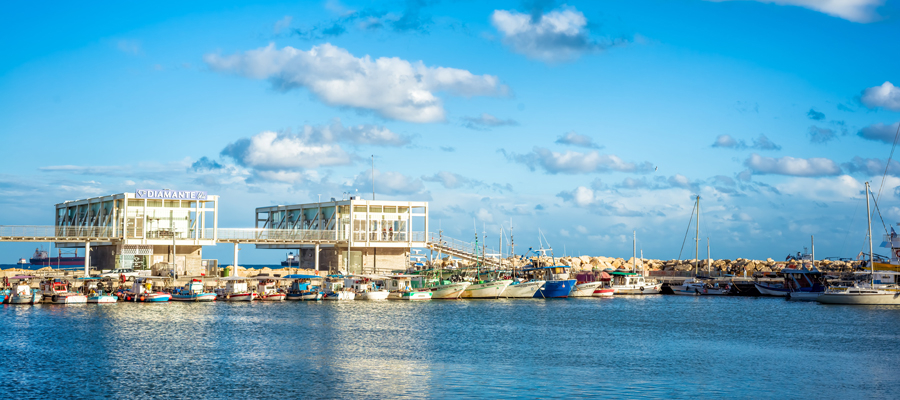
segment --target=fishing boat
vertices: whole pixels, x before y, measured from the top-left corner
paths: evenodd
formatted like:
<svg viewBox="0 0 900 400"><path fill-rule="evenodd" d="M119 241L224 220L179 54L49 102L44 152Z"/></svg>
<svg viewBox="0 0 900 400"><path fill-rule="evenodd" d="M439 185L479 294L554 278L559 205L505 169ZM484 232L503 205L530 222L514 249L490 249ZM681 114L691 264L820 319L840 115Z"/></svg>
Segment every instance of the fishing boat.
<svg viewBox="0 0 900 400"><path fill-rule="evenodd" d="M43 301L52 304L83 304L87 303L87 297L81 294L69 291L70 284L65 279L47 279L41 283L41 292L43 295Z"/></svg>
<svg viewBox="0 0 900 400"><path fill-rule="evenodd" d="M659 294L661 290L661 285L654 281L647 280L643 275L637 273L620 270L616 270L610 274L612 278L611 286L614 290L614 295L642 295Z"/></svg>
<svg viewBox="0 0 900 400"><path fill-rule="evenodd" d="M422 278L418 275L391 275L385 282L385 287L390 293L387 298L389 300L431 300L434 294L432 291L422 288L412 288L412 278Z"/></svg>
<svg viewBox="0 0 900 400"><path fill-rule="evenodd" d="M357 293L356 298L358 300L386 300L391 292L383 288L383 285L378 284L387 278L379 275L354 275L351 277L345 278L345 285L349 287Z"/></svg>
<svg viewBox="0 0 900 400"><path fill-rule="evenodd" d="M551 266L545 266L539 267L525 268L521 271L525 276L535 281L544 281L543 285L534 293L532 297L537 298L567 298L577 283L577 279L569 279L569 267L561 265L555 265Z"/></svg>
<svg viewBox="0 0 900 400"><path fill-rule="evenodd" d="M705 283L699 279L693 278L689 278L684 280L681 285L671 285L669 286L675 295L682 295L697 296L701 295L705 288Z"/></svg>
<svg viewBox="0 0 900 400"><path fill-rule="evenodd" d="M287 294L277 288L277 282L280 278L274 278L266 276L258 276L255 278L259 281L257 288L258 299L262 301L284 301Z"/></svg>
<svg viewBox="0 0 900 400"><path fill-rule="evenodd" d="M805 267L798 269L789 267L781 269L781 273L785 276L783 282L778 284L755 283L756 288L762 294L767 296L786 297L791 300L798 301L815 301L819 295L825 292L826 286L824 279L824 274L815 268L810 270Z"/></svg>
<svg viewBox="0 0 900 400"><path fill-rule="evenodd" d="M224 281L227 283L224 288L217 288L215 291L217 301L240 302L250 302L257 298L257 294L249 290L248 285L247 278L243 277L224 277L219 280Z"/></svg>
<svg viewBox="0 0 900 400"><path fill-rule="evenodd" d="M115 295L107 292L100 286L98 281L103 278L93 277L78 278L83 281L82 288L82 293L87 296L87 303L92 304L101 304L116 303L119 298Z"/></svg>
<svg viewBox="0 0 900 400"><path fill-rule="evenodd" d="M431 299L459 299L464 291L471 285L471 282L452 282L448 283L440 284L428 287L428 288L433 294Z"/></svg>
<svg viewBox="0 0 900 400"><path fill-rule="evenodd" d="M536 292L542 288L545 283L543 280L529 280L527 281L520 279L515 280L502 292L501 297L506 298L534 298Z"/></svg>
<svg viewBox="0 0 900 400"><path fill-rule="evenodd" d="M615 289L611 288L611 278L601 281L601 286L597 287L591 297L598 297L609 298L613 297L615 293Z"/></svg>
<svg viewBox="0 0 900 400"><path fill-rule="evenodd" d="M190 302L210 302L215 301L217 297L216 293L212 292L206 291L203 281L200 279L191 279L191 281L186 283L184 286L173 291L171 301Z"/></svg>
<svg viewBox="0 0 900 400"><path fill-rule="evenodd" d="M491 281L475 281L465 288L460 297L466 299L498 299L503 292L512 282L512 280L493 280Z"/></svg>
<svg viewBox="0 0 900 400"><path fill-rule="evenodd" d="M281 262L281 266L284 267L299 267L300 265L300 255L295 255L291 252L289 252L286 256L285 260Z"/></svg>
<svg viewBox="0 0 900 400"><path fill-rule="evenodd" d="M291 300L295 301L304 300L322 300L324 297L324 293L318 288L324 278L315 275L294 274L283 277L286 279L293 279L291 285L286 294L286 300ZM313 283L314 279L318 284Z"/></svg>
<svg viewBox="0 0 900 400"><path fill-rule="evenodd" d="M41 302L43 297L40 291L32 289L28 283L28 279L33 278L30 276L12 276L10 280L19 280L18 284L12 289L8 299L8 304L37 304Z"/></svg>
<svg viewBox="0 0 900 400"><path fill-rule="evenodd" d="M828 304L861 305L900 305L900 292L880 289L875 287L875 280L874 259L871 220L871 212L869 202L869 182L865 182L868 226L869 250L869 258L868 262L872 278L868 287L858 285L841 290L836 288L827 290L816 298L819 303Z"/></svg>
<svg viewBox="0 0 900 400"><path fill-rule="evenodd" d="M592 297L594 292L603 283L597 280L596 274L592 271L583 271L576 274L576 284L569 296L572 297Z"/></svg>
<svg viewBox="0 0 900 400"><path fill-rule="evenodd" d="M132 288L120 295L120 297L124 296L124 301L139 302L147 302L154 303L169 302L173 296L169 293L161 292L153 290L153 279L167 279L166 277L158 276L151 276L149 277L139 277L135 278L132 284Z"/></svg>
<svg viewBox="0 0 900 400"><path fill-rule="evenodd" d="M352 289L344 287L343 276L334 276L325 281L324 300L355 300L356 294Z"/></svg>

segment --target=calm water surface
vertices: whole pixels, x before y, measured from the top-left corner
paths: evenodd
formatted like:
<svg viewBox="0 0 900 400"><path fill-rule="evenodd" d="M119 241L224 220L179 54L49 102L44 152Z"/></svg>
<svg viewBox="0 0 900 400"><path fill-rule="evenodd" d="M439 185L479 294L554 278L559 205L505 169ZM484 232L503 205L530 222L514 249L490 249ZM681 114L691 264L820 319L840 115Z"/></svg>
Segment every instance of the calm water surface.
<svg viewBox="0 0 900 400"><path fill-rule="evenodd" d="M739 398L807 397L828 398L897 398L900 394L897 347L900 331L900 307L830 306L763 298L650 296L606 299L386 302L184 303L148 304L1 306L0 351L5 361L0 368L0 389L18 399L37 398L296 398L536 398L598 397Z"/></svg>

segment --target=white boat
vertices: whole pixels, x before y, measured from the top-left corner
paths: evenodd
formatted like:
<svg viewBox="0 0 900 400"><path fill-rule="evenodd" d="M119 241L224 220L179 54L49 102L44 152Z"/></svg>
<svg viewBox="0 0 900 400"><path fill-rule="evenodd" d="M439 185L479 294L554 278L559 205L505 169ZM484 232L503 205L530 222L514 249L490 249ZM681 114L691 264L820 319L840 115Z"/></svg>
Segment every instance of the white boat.
<svg viewBox="0 0 900 400"><path fill-rule="evenodd" d="M43 297L40 291L32 289L26 280L22 280L14 289L9 299L9 304L36 304L41 302ZM14 277L11 279L20 278L21 280L21 277Z"/></svg>
<svg viewBox="0 0 900 400"><path fill-rule="evenodd" d="M754 285L761 295L767 296L780 297L786 297L790 293L789 289L785 288L782 283L768 284L761 284L757 282Z"/></svg>
<svg viewBox="0 0 900 400"><path fill-rule="evenodd" d="M261 301L285 301L287 294L277 288L277 280L281 279L265 276L258 276L255 278L259 281L257 285L257 298Z"/></svg>
<svg viewBox="0 0 900 400"><path fill-rule="evenodd" d="M531 281L519 282L513 282L502 292L501 297L508 298L534 298L536 292L542 288L546 281L541 280L529 280Z"/></svg>
<svg viewBox="0 0 900 400"><path fill-rule="evenodd" d="M236 302L252 302L257 297L257 293L250 292L248 287L247 278L239 277L225 277L219 279L226 282L225 288L219 288L215 290L217 296L217 300L221 301Z"/></svg>
<svg viewBox="0 0 900 400"><path fill-rule="evenodd" d="M433 296L433 291L400 291L390 292L390 293L387 299L390 300L431 300Z"/></svg>
<svg viewBox="0 0 900 400"><path fill-rule="evenodd" d="M601 282L597 281L593 282L588 282L577 284L569 295L569 297L592 297L594 292L597 288L601 286Z"/></svg>
<svg viewBox="0 0 900 400"><path fill-rule="evenodd" d="M365 291L358 294L357 300L385 300L389 297L390 292L386 290L369 290L371 291Z"/></svg>
<svg viewBox="0 0 900 400"><path fill-rule="evenodd" d="M869 288L856 286L848 288L845 290L834 289L828 290L816 298L819 303L828 304L861 305L900 305L900 292L894 291L882 290L875 287L875 280L871 222L871 211L869 207L869 183L866 181L866 191L868 226L869 248L869 265L872 278Z"/></svg>
<svg viewBox="0 0 900 400"><path fill-rule="evenodd" d="M661 285L655 281L646 280L644 276L636 273L620 271L615 271L609 274L612 275L612 282L610 286L614 291L614 295L642 295L659 294L661 290Z"/></svg>
<svg viewBox="0 0 900 400"><path fill-rule="evenodd" d="M96 293L88 295L87 299L87 303L98 304L104 304L115 303L118 301L118 297L113 295Z"/></svg>
<svg viewBox="0 0 900 400"><path fill-rule="evenodd" d="M464 290L460 297L460 298L471 299L497 299L512 282L512 280L495 280L497 281L492 281L477 283L473 283Z"/></svg>
<svg viewBox="0 0 900 400"><path fill-rule="evenodd" d="M460 297L467 287L472 284L469 282L459 282L457 283L452 283L433 286L428 288L433 294L432 299L458 299Z"/></svg>
<svg viewBox="0 0 900 400"><path fill-rule="evenodd" d="M41 282L41 292L43 295L43 301L55 304L83 304L87 303L87 297L83 295L69 291L69 284L67 281L60 279L49 279Z"/></svg>
<svg viewBox="0 0 900 400"><path fill-rule="evenodd" d="M389 300L429 300L433 298L434 293L427 288L414 288L412 285L412 279L417 279L417 282L422 283L422 276L418 275L392 275L386 277L384 288L390 292L387 298Z"/></svg>
<svg viewBox="0 0 900 400"><path fill-rule="evenodd" d="M354 290L348 287L344 287L344 280L330 279L325 282L324 296L324 300L353 300L356 298L356 294Z"/></svg>
<svg viewBox="0 0 900 400"><path fill-rule="evenodd" d="M701 295L705 287L704 282L694 278L688 278L679 285L671 285L670 287L675 295L684 295L697 296Z"/></svg>

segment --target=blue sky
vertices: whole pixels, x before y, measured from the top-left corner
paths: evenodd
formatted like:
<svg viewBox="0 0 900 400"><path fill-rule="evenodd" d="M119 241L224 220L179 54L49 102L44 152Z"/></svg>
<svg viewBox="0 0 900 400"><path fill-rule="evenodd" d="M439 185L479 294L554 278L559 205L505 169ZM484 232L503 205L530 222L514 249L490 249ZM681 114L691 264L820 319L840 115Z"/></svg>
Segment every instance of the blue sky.
<svg viewBox="0 0 900 400"><path fill-rule="evenodd" d="M864 181L879 189L900 116L898 3L880 0L638 1L621 2L338 1L246 3L219 1L140 4L27 2L0 4L0 134L5 145L0 174L0 225L51 225L53 203L144 188L204 190L221 196L220 227L252 227L254 207L309 202L350 192L370 196L370 155L376 155L377 198L431 201L433 225L454 238L471 239L473 222L495 242L500 225L514 224L518 249L535 245L540 228L558 253L630 256L633 229L647 258L677 258L696 194L702 197L701 236L710 236L713 258L779 258L803 248L815 234L818 256L856 256L865 241ZM900 164L892 161L878 202L886 225L900 221ZM29 255L34 245L2 245L0 264ZM244 262L267 263L281 259L280 251L244 251ZM230 260L230 245L207 249L205 255ZM876 216L876 235L885 230Z"/></svg>

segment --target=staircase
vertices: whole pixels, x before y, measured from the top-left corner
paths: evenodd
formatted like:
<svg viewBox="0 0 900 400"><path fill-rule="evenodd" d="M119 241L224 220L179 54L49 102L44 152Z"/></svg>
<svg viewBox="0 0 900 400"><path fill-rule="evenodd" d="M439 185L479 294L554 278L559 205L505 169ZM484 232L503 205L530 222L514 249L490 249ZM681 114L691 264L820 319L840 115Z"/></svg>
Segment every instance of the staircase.
<svg viewBox="0 0 900 400"><path fill-rule="evenodd" d="M447 255L453 257L472 262L483 262L484 266L490 268L495 268L500 267L498 252L491 248L484 248L484 253L488 255L487 257L482 257L482 248L480 243L476 252L475 243L465 242L444 236L440 237L432 233L428 241L428 248L439 252L443 255Z"/></svg>

